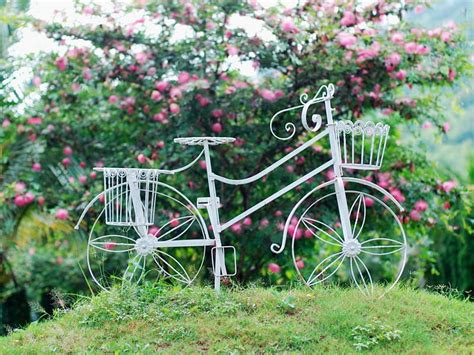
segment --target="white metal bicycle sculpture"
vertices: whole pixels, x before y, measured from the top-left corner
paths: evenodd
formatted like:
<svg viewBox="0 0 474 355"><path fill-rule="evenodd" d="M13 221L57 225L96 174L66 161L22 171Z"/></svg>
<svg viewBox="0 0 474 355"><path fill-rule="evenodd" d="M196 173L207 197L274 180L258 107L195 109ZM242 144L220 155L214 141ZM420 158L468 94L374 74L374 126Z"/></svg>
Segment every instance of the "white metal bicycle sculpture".
<svg viewBox="0 0 474 355"><path fill-rule="evenodd" d="M211 247L212 263L215 290L219 290L222 277L234 276L236 267L235 247L222 244L221 233L236 223L329 168L333 167L335 178L312 189L297 202L286 219L281 242L272 244L271 249L275 254L284 251L287 238L291 238L292 256L297 272L307 285L312 286L334 277L341 281L352 281L365 295L373 295L375 282L389 282L389 290L398 282L407 260L407 245L405 233L397 215L388 204L393 204L396 209L403 211L402 207L390 193L368 180L343 176L343 169L377 170L381 167L389 131L389 125L362 121L333 121L331 102L335 87L331 84L321 87L312 99L303 93L300 105L280 111L271 118L270 127L272 134L282 141L295 136L296 126L288 121L284 126L289 136L280 138L274 131L274 120L286 112L300 110L301 123L307 131L316 133L321 130L324 115L327 122L323 130L283 157L255 175L242 179L230 179L215 173L212 166L210 151L212 146L234 142L234 137L198 137L176 138L175 143L202 146L202 151L190 164L175 170L116 168L95 168L103 173L104 191L86 206L76 226L78 228L86 213L95 204L102 202L89 233L87 260L90 273L95 283L105 290L110 284L110 278L119 276L128 281L140 281L167 277L186 284L192 283L203 266L207 247ZM233 185L249 184L260 179L309 148L325 137L329 138L331 155L329 160L225 223L220 222L219 210L221 206L216 190L216 182ZM198 198L196 205L174 187L159 181L159 175L180 173L198 162L204 154L209 191L208 196ZM313 114L308 118L308 110L319 103L323 115ZM211 227L209 231L199 209L206 209ZM225 254L233 260L233 271L229 272ZM365 229L368 214L373 227ZM383 219L383 230L376 231L377 224ZM376 196L364 190L373 189L381 196ZM358 189L348 189L347 185L356 185ZM319 197L320 192L328 189L327 193Z"/></svg>

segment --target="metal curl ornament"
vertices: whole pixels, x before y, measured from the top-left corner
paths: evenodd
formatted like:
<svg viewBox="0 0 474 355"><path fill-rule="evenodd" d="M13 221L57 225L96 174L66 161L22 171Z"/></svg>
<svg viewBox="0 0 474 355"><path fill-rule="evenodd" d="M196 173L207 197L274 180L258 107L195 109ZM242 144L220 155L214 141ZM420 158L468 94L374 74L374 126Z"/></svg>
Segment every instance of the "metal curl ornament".
<svg viewBox="0 0 474 355"><path fill-rule="evenodd" d="M311 121L314 125L311 127L308 123L307 117L310 106L330 99L334 96L335 89L333 84L329 84L327 85L322 85L312 99L309 99L309 95L307 93L303 93L300 97L301 105L296 106L279 111L270 119L270 130L273 136L278 139L283 141L291 139L296 134L296 127L294 123L290 122L286 122L284 126L289 135L284 137L278 135L273 128L274 120L283 113L295 110L302 108L301 115L301 123L306 130L312 132L316 132L322 127L322 117L318 114L313 114L311 117Z"/></svg>

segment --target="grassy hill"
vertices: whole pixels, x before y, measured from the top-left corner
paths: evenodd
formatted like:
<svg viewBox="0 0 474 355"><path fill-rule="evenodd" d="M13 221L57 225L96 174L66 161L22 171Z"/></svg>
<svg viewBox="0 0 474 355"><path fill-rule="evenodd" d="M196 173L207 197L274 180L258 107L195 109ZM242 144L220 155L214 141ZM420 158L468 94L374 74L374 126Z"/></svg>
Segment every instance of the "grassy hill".
<svg viewBox="0 0 474 355"><path fill-rule="evenodd" d="M283 351L306 352L355 352L359 351L429 353L468 353L474 351L474 304L441 295L401 288L397 289L380 299L365 299L356 289L322 288L314 290L303 288L284 290L253 287L242 289L226 290L217 296L211 288L192 287L181 291L175 289L150 287L135 288L117 290L80 301L72 309L58 312L52 320L33 324L23 330L14 331L8 336L0 339L1 353L74 352L148 352L157 351L177 353L186 352L279 352Z"/></svg>

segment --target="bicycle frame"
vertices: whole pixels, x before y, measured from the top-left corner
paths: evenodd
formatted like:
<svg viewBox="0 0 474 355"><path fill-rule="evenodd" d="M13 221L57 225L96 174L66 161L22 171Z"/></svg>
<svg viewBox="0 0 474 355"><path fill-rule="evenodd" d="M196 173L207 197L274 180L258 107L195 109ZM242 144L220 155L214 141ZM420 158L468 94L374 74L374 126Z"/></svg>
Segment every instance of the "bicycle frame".
<svg viewBox="0 0 474 355"><path fill-rule="evenodd" d="M321 117L313 116L313 121L317 125L313 128L307 127L306 116L309 107L318 102L324 102L327 122L325 129L299 147L255 175L242 179L230 179L214 173L210 156L210 147L208 143L204 143L204 151L209 192L209 198L203 198L208 211L213 233L216 241L215 288L219 290L221 276L226 275L225 263L220 233L255 212L328 168L333 167L336 181L335 186L338 207L343 234L346 241L353 238L350 224L349 213L342 176L341 156L337 142L336 125L333 121L332 113L331 100L333 92L329 86L325 95L321 99L318 94L312 99L302 105L281 111L274 116L271 121L278 115L289 110L302 107L302 121L305 128L313 132L318 130L321 125ZM270 173L299 154L307 149L328 135L330 141L331 159L263 200L224 223L220 224L219 211L220 205L216 190L216 181L231 185L242 185L251 183ZM286 242L286 234L279 248L272 248L273 252L280 253L284 250ZM274 133L272 128L272 133L278 138Z"/></svg>

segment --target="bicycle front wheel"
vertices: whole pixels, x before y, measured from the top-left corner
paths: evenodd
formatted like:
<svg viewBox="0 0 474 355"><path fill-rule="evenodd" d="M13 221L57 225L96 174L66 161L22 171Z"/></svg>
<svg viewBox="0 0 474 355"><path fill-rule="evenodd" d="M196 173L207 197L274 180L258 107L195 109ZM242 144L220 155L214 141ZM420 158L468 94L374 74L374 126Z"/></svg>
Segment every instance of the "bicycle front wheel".
<svg viewBox="0 0 474 355"><path fill-rule="evenodd" d="M308 286L313 286L326 282L333 282L341 284L355 284L364 295L371 296L377 292L374 284L381 284L385 286L381 292L383 294L392 288L399 280L404 268L407 257L407 245L405 233L397 215L387 204L383 199L363 191L347 190L346 195L349 210L351 231L353 236L353 240L345 240L341 225L336 196L335 192L328 192L326 188L307 195L299 204L287 224L287 232L292 241L292 255L294 264L299 275Z"/></svg>

